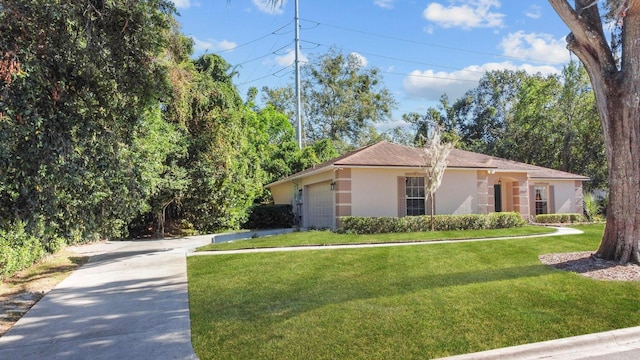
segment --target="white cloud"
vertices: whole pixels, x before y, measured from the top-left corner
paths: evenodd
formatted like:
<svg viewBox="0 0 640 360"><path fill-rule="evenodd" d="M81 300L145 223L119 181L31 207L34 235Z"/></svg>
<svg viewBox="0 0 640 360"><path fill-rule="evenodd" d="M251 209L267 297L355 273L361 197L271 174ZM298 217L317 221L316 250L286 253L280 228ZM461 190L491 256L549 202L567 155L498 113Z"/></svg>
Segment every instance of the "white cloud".
<svg viewBox="0 0 640 360"><path fill-rule="evenodd" d="M175 5L177 9L184 8L188 8L192 5L191 4L190 0L171 0Z"/></svg>
<svg viewBox="0 0 640 360"><path fill-rule="evenodd" d="M503 55L518 58L533 60L542 60L561 63L567 62L571 59L569 52L566 48L566 42L564 38L556 39L552 36L548 34L528 33L521 31L515 33L511 33L504 37L499 45L503 51Z"/></svg>
<svg viewBox="0 0 640 360"><path fill-rule="evenodd" d="M284 67L293 65L295 60L295 50L293 49L289 49L286 54L280 56L276 56L275 60L277 64ZM308 59L304 54L300 54L300 58L299 60L303 63L308 62Z"/></svg>
<svg viewBox="0 0 640 360"><path fill-rule="evenodd" d="M192 37L194 44L194 53L211 52L229 50L234 48L238 45L236 43L226 40L217 41L213 39L203 40L199 39L195 37Z"/></svg>
<svg viewBox="0 0 640 360"><path fill-rule="evenodd" d="M560 72L558 69L552 66L537 66L528 64L516 65L510 62L504 62L500 63L489 63L482 65L473 65L457 71L449 72L429 70L415 70L403 80L403 88L406 94L409 98L418 99L426 101L437 101L441 95L446 93L450 99L457 99L464 95L467 91L477 86L479 80L487 71L500 70L523 70L530 74L540 73L544 75Z"/></svg>
<svg viewBox="0 0 640 360"><path fill-rule="evenodd" d="M394 3L398 0L374 0L374 4L382 8L387 9L391 9L394 7Z"/></svg>
<svg viewBox="0 0 640 360"><path fill-rule="evenodd" d="M501 4L499 0L463 0L460 5L450 5L445 7L439 3L430 3L423 12L423 17L427 20L436 23L445 28L459 27L463 29L468 30L475 28L484 28L503 27L503 22L504 14L492 11L492 8L499 8Z"/></svg>
<svg viewBox="0 0 640 360"><path fill-rule="evenodd" d="M525 16L530 17L528 18L539 19L541 16L541 7L537 5L530 5L525 11Z"/></svg>
<svg viewBox="0 0 640 360"><path fill-rule="evenodd" d="M271 0L252 0L252 2L259 10L268 14L279 15L283 13L283 9L286 4L287 0L283 0L281 1L275 2Z"/></svg>

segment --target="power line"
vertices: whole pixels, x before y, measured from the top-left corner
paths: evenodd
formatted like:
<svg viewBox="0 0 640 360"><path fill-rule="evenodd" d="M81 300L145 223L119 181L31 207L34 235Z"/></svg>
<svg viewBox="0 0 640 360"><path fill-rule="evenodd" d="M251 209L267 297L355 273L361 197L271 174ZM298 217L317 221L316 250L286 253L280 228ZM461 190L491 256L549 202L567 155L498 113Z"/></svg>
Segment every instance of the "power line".
<svg viewBox="0 0 640 360"><path fill-rule="evenodd" d="M319 26L321 25L341 30L353 32L375 37L415 44L451 50L476 54L522 61L529 61L556 64L565 64L563 63L546 60L534 59L510 56L479 51L454 47L413 40L387 35L349 28L347 27L336 25L320 22L316 20L306 19L300 18L302 20L314 23Z"/></svg>
<svg viewBox="0 0 640 360"><path fill-rule="evenodd" d="M278 74L292 67L291 66L291 65L284 67L272 73L258 78L243 82L243 83L236 84L236 86L241 86L246 85L253 82L257 81L273 76L278 76Z"/></svg>
<svg viewBox="0 0 640 360"><path fill-rule="evenodd" d="M273 35L285 35L282 33L278 34L279 31L285 28L290 25L292 24L291 20L290 22L284 25L268 34L266 34L255 39L236 46L234 47L225 49L217 52L218 54L221 53L238 49L239 48L246 46L264 39Z"/></svg>
<svg viewBox="0 0 640 360"><path fill-rule="evenodd" d="M242 62L235 65L235 66L239 66L252 62L262 59L263 59L272 55L278 55L277 53L282 50L283 50L289 46L290 46L291 42L275 50L263 55Z"/></svg>
<svg viewBox="0 0 640 360"><path fill-rule="evenodd" d="M471 70L465 69L461 69L457 67L453 67L433 64L400 58L360 51L360 50L349 49L341 47L340 49L361 54L385 59L398 61L415 64L429 66L460 71L476 73L484 74L486 72L484 71ZM315 42L309 41L302 41L316 46L314 48L322 47L326 47L331 48L332 46Z"/></svg>

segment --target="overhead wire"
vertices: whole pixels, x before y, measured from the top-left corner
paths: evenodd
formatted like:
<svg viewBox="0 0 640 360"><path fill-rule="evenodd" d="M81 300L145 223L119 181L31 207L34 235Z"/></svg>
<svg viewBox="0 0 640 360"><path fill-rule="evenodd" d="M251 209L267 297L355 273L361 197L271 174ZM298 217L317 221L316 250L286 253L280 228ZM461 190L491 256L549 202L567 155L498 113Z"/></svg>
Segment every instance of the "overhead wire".
<svg viewBox="0 0 640 360"><path fill-rule="evenodd" d="M340 46L340 49L364 55L381 58L385 59L398 61L420 65L442 68L475 73L484 74L484 71L480 71L467 69L461 69L457 67L453 67L449 66L432 64L418 61L405 59L378 54L360 51L361 50L348 49ZM302 40L302 42L309 43L316 46L313 48L323 47L327 47L331 49L332 45L323 44L306 40Z"/></svg>
<svg viewBox="0 0 640 360"><path fill-rule="evenodd" d="M290 22L284 25L268 34L266 34L255 39L236 46L219 51L216 53L221 53L238 49L239 48L246 46L264 39L273 35L281 35L283 34L278 34L276 33L290 25L294 21L290 21Z"/></svg>
<svg viewBox="0 0 640 360"><path fill-rule="evenodd" d="M514 60L538 62L550 64L562 64L559 62L511 56L455 47L413 40L399 37L376 33L323 22L306 18L300 18L300 20L314 24L306 29L313 29L323 26L351 32L358 33L379 38L432 47L469 53ZM481 71L428 63L419 61L355 50L340 47L340 49L373 57L427 66L453 70L461 72L470 73L484 74L486 71ZM467 79L450 77L434 76L422 74L387 71L379 70L384 74L437 79L454 81L477 82L477 79ZM293 31L280 32L294 22L291 21L268 34L224 51L229 51L264 39L271 36L288 34ZM263 55L243 62L237 65L238 66L265 58L276 54L292 44L290 42L276 50ZM302 43L314 45L305 49L313 49L321 47L335 47L335 45L330 45L302 39ZM290 65L273 73L251 80L244 82L240 85L257 81L274 75L283 71L291 66Z"/></svg>
<svg viewBox="0 0 640 360"><path fill-rule="evenodd" d="M414 44L427 46L450 50L452 50L476 54L522 61L529 61L545 63L562 64L562 63L553 61L537 59L518 57L505 55L486 52L461 48L413 40L387 35L370 32L351 28L337 25L330 24L311 19L300 18L300 20L314 23L319 26L322 25L327 27L331 27L336 29L358 33L375 37L404 42Z"/></svg>

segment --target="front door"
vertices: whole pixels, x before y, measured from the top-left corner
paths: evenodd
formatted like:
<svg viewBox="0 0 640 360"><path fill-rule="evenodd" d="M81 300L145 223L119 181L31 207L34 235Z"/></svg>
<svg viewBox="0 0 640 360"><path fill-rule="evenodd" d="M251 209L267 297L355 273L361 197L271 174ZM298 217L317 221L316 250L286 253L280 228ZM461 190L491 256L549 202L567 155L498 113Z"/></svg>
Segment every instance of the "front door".
<svg viewBox="0 0 640 360"><path fill-rule="evenodd" d="M502 212L502 198L501 185L499 184L495 184L494 187L494 206L495 212Z"/></svg>

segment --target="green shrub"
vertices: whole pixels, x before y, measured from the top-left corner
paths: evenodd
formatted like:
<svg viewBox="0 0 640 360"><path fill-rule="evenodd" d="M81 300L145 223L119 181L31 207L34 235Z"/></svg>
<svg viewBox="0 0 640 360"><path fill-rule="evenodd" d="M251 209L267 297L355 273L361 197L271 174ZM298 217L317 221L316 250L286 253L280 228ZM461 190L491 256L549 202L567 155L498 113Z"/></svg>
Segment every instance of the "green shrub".
<svg viewBox="0 0 640 360"><path fill-rule="evenodd" d="M575 213L566 213L562 214L542 214L536 215L535 220L537 223L548 224L555 224L574 223L578 223L584 221L583 215Z"/></svg>
<svg viewBox="0 0 640 360"><path fill-rule="evenodd" d="M340 232L363 234L430 231L431 229L431 216L408 216L400 218L394 217L361 217L349 216L340 218L342 225ZM512 212L507 213L498 213L486 215L482 214L448 215L437 215L433 217L434 226L434 230L438 231L449 230L470 230L489 229L506 228L523 226L526 222L518 213Z"/></svg>
<svg viewBox="0 0 640 360"><path fill-rule="evenodd" d="M510 212L501 212L497 213L490 213L488 218L489 224L489 229L507 228L520 227L525 225L527 221L523 218L518 213Z"/></svg>
<svg viewBox="0 0 640 360"><path fill-rule="evenodd" d="M596 196L592 193L586 193L583 198L584 210L584 214L587 221L602 221L602 207L599 201Z"/></svg>
<svg viewBox="0 0 640 360"><path fill-rule="evenodd" d="M292 206L287 204L260 204L252 207L249 211L248 220L241 226L246 229L264 229L285 228L289 228L293 226L294 216Z"/></svg>
<svg viewBox="0 0 640 360"><path fill-rule="evenodd" d="M0 279L6 278L23 269L27 268L47 254L44 244L36 237L27 233L24 223L19 222L4 230L0 230ZM63 245L57 241L55 243L51 242L47 242L53 249Z"/></svg>

